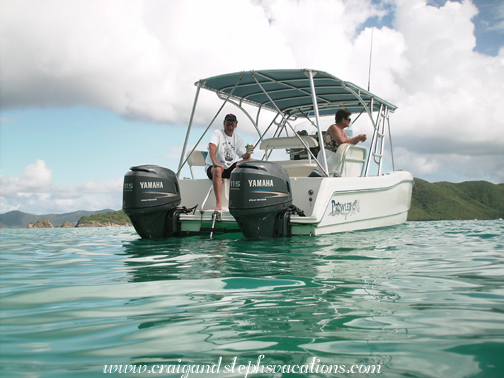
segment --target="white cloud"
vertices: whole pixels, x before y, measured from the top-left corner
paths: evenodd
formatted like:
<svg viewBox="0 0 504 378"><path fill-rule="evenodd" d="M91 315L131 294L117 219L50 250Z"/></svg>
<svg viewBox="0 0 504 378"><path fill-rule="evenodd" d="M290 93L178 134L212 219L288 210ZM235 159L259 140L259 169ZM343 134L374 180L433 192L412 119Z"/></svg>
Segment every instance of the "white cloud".
<svg viewBox="0 0 504 378"><path fill-rule="evenodd" d="M28 165L20 176L12 178L1 176L0 181L1 195L9 197L15 196L19 193L36 193L46 189L52 185L52 171L48 168L43 160L37 160L36 163Z"/></svg>
<svg viewBox="0 0 504 378"><path fill-rule="evenodd" d="M52 181L52 172L43 160L39 160L35 163L28 165L20 176L14 177L0 176L0 213L16 210L36 214L67 212L82 210L120 209L122 205L122 186L123 178L95 183L96 182L88 182L78 186L69 185L61 186L55 186Z"/></svg>
<svg viewBox="0 0 504 378"><path fill-rule="evenodd" d="M504 159L503 155L490 157L485 155L476 156L467 154L463 151L447 153L436 153L420 154L401 148L396 148L394 152L395 166L397 168L416 173L415 177L419 177L431 182L444 181L458 182L463 181L472 181L483 180L498 183L504 182Z"/></svg>
<svg viewBox="0 0 504 378"><path fill-rule="evenodd" d="M371 30L367 28L357 35L357 30L368 18L384 16L384 10L369 0L339 1L316 0L308 1L278 0L249 1L245 0L193 1L154 1L150 2L110 0L105 1L49 0L2 2L1 23L2 107L87 105L111 109L121 115L182 124L187 122L194 93L193 83L200 78L233 71L263 68L318 68L366 87L367 83ZM489 57L472 52L476 42L472 20L478 10L470 1L450 2L439 8L426 5L425 0L395 0L394 30L387 28L374 30L373 59L371 85L373 91L399 105L399 132L421 138L440 132L452 142L473 140L474 132L464 123L485 122L485 132L477 134L477 142L494 140L501 127L504 111L500 104L504 87L504 55Z"/></svg>
<svg viewBox="0 0 504 378"><path fill-rule="evenodd" d="M472 51L475 45L474 28L471 18L476 14L477 10L471 2L447 2L445 6L440 8L426 6L422 0L414 1L399 1L396 13L397 21L397 29L404 37L408 47L403 56L410 62L411 67L406 74L397 77L397 83L408 95L396 100L400 108L398 112L398 121L407 127L399 128L398 135L413 135L419 144L429 152L430 141L436 139L460 149L467 143L477 143L484 149L486 143L497 143L502 149L504 140L500 131L503 122L504 110L500 104L504 87L504 55L496 57L488 57Z"/></svg>
<svg viewBox="0 0 504 378"><path fill-rule="evenodd" d="M403 148L412 159L411 170L416 177L451 170L462 179L471 179L467 166L480 167L483 179L504 181L504 176L490 164L482 164L485 160L501 162L504 149L503 119L504 65L504 47L496 58L472 51L476 44L472 19L479 11L470 0L459 2L448 1L441 7L428 6L425 0L384 0L382 4L369 0L214 0L161 1L81 0L19 0L0 3L0 101L4 109L19 107L63 107L79 105L109 109L124 116L183 125L188 121L195 92L194 82L204 77L241 70L280 68L308 68L321 69L367 88L371 28L361 28L370 19L383 17L387 8L393 12L393 28L374 29L371 90L400 107L392 119L394 146ZM209 119L210 106L200 102L196 123ZM50 179L50 172L40 169L34 182ZM456 155L465 159L452 159Z"/></svg>
<svg viewBox="0 0 504 378"><path fill-rule="evenodd" d="M440 164L435 158L431 156L419 155L413 154L401 148L397 148L395 152L395 161L397 166L409 171L414 171L418 172L422 176L429 174L435 173L440 169Z"/></svg>
<svg viewBox="0 0 504 378"><path fill-rule="evenodd" d="M217 2L199 1L154 1L150 2L110 0L105 1L49 0L44 2L34 1L21 1L14 3L3 3L0 22L2 26L2 99L3 106L61 106L84 105L108 108L122 115L157 121L183 122L187 119L194 94L193 82L200 78L228 71L248 69L263 65L280 67L295 64L289 50L281 40L281 35L270 27L262 8L247 1L221 0Z"/></svg>

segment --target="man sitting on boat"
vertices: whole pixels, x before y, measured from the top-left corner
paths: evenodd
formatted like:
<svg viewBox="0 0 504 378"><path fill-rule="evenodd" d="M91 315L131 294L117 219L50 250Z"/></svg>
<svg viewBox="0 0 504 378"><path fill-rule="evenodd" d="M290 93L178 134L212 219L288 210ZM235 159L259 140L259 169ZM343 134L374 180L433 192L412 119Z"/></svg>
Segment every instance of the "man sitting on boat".
<svg viewBox="0 0 504 378"><path fill-rule="evenodd" d="M216 201L216 205L215 210L222 210L222 179L230 177L232 171L240 161L251 160L251 155L254 149L253 146L249 145L250 152L247 152L247 149L241 137L234 133L238 122L235 114L229 114L225 116L223 124L223 129L215 130L210 139L209 145L208 149L209 153L206 158L206 168L207 176L213 181L213 185ZM241 157L242 160L235 162L237 156Z"/></svg>
<svg viewBox="0 0 504 378"><path fill-rule="evenodd" d="M360 134L354 138L349 138L344 129L351 125L351 111L345 109L341 109L336 112L335 119L336 123L331 125L327 130L323 139L329 172L331 174L339 173L341 169L342 154L338 154L338 148L344 144L349 144L356 145L360 142L364 142L367 139L365 134ZM319 176L322 174L316 169L310 176ZM317 159L321 160L321 155L322 151L320 151ZM344 150L339 152L344 153Z"/></svg>

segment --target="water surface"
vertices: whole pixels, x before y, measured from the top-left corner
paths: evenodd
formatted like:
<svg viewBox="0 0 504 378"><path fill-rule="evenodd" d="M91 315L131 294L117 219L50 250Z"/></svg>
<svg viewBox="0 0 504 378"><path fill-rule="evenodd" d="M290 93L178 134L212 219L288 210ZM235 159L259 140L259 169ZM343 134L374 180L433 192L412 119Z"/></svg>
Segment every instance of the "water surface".
<svg viewBox="0 0 504 378"><path fill-rule="evenodd" d="M223 361L218 377L245 377L243 373L223 373L223 367L235 360L237 364L255 364L262 354L262 365L304 365L314 361L322 365L381 365L380 374L319 372L305 374L285 373L248 375L256 377L332 377L336 376L433 377L503 377L504 370L504 221L452 221L446 222L414 222L396 227L315 237L297 237L267 241L252 242L233 237L194 237L156 242L140 240L133 228L19 229L1 229L0 372L1 377L91 377L104 375L104 365L211 365ZM180 377L181 373L145 374L120 375ZM211 376L193 373L190 377Z"/></svg>

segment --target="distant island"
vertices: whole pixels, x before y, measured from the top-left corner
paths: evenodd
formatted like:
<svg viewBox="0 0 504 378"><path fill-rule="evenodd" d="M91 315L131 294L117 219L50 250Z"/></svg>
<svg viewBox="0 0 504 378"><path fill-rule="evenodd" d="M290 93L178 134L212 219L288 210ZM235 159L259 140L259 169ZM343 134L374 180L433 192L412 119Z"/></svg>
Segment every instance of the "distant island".
<svg viewBox="0 0 504 378"><path fill-rule="evenodd" d="M465 220L471 220L475 219L486 220L504 218L504 184L494 184L484 181L473 181L458 183L441 182L431 183L416 177L412 195L412 204L407 221ZM131 226L131 221L122 210L116 211L108 209L99 211L79 211L71 213L59 214L36 215L15 211L0 214L0 228L11 228L94 227Z"/></svg>
<svg viewBox="0 0 504 378"><path fill-rule="evenodd" d="M33 223L29 223L28 228L53 228L53 226L51 222L47 219L40 219Z"/></svg>
<svg viewBox="0 0 504 378"><path fill-rule="evenodd" d="M121 211L116 211L85 216L81 217L76 226L77 227L111 227L128 226L132 226L131 222L127 215L125 214L123 210L119 210Z"/></svg>
<svg viewBox="0 0 504 378"><path fill-rule="evenodd" d="M55 214L35 215L26 213L19 211L12 211L0 215L0 228L50 228L87 227L131 226L130 220L122 210L116 211L108 209L97 211L80 211L62 214Z"/></svg>

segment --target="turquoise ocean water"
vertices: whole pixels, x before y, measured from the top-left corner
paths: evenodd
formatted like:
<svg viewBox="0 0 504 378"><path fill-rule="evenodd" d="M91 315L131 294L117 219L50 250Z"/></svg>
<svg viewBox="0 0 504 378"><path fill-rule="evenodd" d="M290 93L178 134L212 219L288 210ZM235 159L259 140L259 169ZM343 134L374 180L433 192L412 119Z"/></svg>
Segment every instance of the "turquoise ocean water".
<svg viewBox="0 0 504 378"><path fill-rule="evenodd" d="M504 221L448 221L407 223L397 227L316 237L302 237L254 242L239 240L237 235L216 238L194 237L156 242L139 240L133 228L1 229L0 368L0 377L95 377L99 376L230 377L451 377L504 377ZM158 373L162 365L170 372Z"/></svg>

